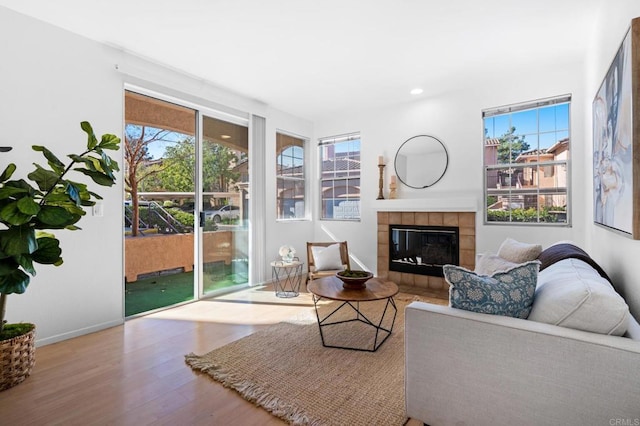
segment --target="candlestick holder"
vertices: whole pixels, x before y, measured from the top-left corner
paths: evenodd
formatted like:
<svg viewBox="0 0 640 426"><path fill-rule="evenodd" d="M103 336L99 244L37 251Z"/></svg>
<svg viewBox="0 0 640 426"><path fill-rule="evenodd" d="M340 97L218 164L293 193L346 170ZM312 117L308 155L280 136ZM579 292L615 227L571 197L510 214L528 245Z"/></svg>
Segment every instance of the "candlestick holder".
<svg viewBox="0 0 640 426"><path fill-rule="evenodd" d="M384 199L383 192L383 177L385 165L384 164L380 164L378 165L379 169L379 191L377 199L378 200Z"/></svg>
<svg viewBox="0 0 640 426"><path fill-rule="evenodd" d="M396 199L397 197L396 188L397 190L397 185L396 183L392 181L389 185L389 199Z"/></svg>

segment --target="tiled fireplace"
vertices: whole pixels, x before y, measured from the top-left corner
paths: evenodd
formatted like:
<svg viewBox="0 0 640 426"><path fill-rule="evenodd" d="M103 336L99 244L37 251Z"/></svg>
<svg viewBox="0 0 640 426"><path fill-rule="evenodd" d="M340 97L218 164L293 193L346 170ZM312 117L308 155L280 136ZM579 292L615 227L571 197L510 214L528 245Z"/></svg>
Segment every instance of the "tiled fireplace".
<svg viewBox="0 0 640 426"><path fill-rule="evenodd" d="M384 211L380 209L377 213L378 246L377 251L377 276L386 277L403 287L409 288L413 287L417 290L423 290L444 291L448 290L448 285L442 277L432 271L425 274L421 270L419 273L403 272L390 270L390 261L389 236L390 225L398 225L397 228L415 229L443 230L443 232L450 230L457 230L457 260L459 265L472 270L475 266L475 240L476 230L475 225L476 221L475 212L463 211L456 212L442 211ZM406 255L407 264L419 264L423 262L422 256L410 253ZM450 258L455 259L456 255Z"/></svg>

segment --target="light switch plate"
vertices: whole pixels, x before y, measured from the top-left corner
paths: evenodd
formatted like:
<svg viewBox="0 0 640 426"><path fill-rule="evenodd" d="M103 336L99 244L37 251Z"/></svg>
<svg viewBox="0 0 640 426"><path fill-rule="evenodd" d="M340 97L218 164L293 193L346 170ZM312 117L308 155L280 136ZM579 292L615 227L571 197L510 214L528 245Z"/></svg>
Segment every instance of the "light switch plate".
<svg viewBox="0 0 640 426"><path fill-rule="evenodd" d="M102 217L103 215L103 202L101 201L96 201L94 205L93 204L92 212L93 216L98 217Z"/></svg>

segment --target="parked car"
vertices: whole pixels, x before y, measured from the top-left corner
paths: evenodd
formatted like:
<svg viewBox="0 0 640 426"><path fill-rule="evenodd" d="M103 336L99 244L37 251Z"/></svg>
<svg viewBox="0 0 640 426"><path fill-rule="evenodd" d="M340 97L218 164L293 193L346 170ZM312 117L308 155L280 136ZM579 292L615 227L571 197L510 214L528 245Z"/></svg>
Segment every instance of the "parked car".
<svg viewBox="0 0 640 426"><path fill-rule="evenodd" d="M216 207L215 206L214 210L204 210L206 220L207 219L212 219L216 223L220 223L223 219L227 219L231 220L240 218L240 209L238 206L228 205Z"/></svg>

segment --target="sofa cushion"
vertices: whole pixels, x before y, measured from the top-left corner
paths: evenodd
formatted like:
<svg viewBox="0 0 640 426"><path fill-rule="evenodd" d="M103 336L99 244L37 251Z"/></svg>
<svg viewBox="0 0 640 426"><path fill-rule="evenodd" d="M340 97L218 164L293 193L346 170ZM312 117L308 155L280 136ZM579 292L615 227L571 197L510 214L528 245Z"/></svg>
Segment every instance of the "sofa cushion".
<svg viewBox="0 0 640 426"><path fill-rule="evenodd" d="M614 289L610 283L605 279L591 266L581 260L573 258L569 258L555 263L539 273L533 306L528 319L536 321L586 331L604 334L623 335L628 327L629 319L629 308L625 301Z"/></svg>
<svg viewBox="0 0 640 426"><path fill-rule="evenodd" d="M519 318L527 318L531 309L536 286L539 265L539 261L531 261L514 267L505 271L498 272L490 276L479 275L462 267L451 265L443 265L445 280L450 284L450 306L456 308L482 313L509 316Z"/></svg>
<svg viewBox="0 0 640 426"><path fill-rule="evenodd" d="M511 262L501 257L494 254L481 254L477 256L476 265L474 272L480 275L491 275L495 273L495 272L509 270L518 265L517 263Z"/></svg>
<svg viewBox="0 0 640 426"><path fill-rule="evenodd" d="M537 259L542 251L542 246L538 244L532 244L520 242L510 238L506 238L502 243L498 251L498 256L511 262L518 263L523 263Z"/></svg>
<svg viewBox="0 0 640 426"><path fill-rule="evenodd" d="M606 273L586 252L576 245L569 242L558 242L543 250L538 257L541 262L540 271L542 271L555 263L568 258L575 258L584 261L594 268L601 276L613 284L611 280Z"/></svg>

